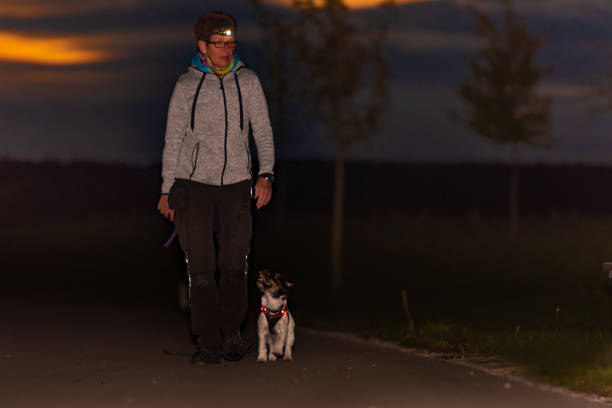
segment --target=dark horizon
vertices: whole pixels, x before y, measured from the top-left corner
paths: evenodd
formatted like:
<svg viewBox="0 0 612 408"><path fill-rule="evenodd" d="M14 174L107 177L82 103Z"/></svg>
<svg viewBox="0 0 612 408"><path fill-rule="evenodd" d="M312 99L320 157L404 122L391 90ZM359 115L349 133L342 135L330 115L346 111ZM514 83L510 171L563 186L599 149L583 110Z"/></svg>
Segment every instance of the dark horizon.
<svg viewBox="0 0 612 408"><path fill-rule="evenodd" d="M0 195L5 198L0 223L4 225L29 224L44 220L81 219L116 214L131 214L150 213L152 217L161 217L155 211L161 180L159 164L145 167L123 164L80 162L73 163L0 161L0 172L4 175ZM420 217L479 217L489 219L505 219L508 211L508 178L511 170L507 164L448 164L380 163L349 161L346 166L345 210L348 215L373 216L392 213ZM539 164L521 166L519 196L521 214L528 217L553 217L612 216L612 191L608 187L612 174L612 167L580 164ZM272 203L261 212L280 217L302 214L327 214L331 213L334 162L321 160L282 160L277 163L277 174Z"/></svg>

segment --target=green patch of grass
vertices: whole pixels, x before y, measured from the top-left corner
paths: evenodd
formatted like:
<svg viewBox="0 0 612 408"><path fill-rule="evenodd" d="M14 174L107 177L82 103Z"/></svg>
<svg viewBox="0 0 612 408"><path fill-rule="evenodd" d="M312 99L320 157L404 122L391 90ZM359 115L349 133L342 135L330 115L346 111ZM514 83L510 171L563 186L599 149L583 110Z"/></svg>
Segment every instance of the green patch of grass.
<svg viewBox="0 0 612 408"><path fill-rule="evenodd" d="M612 367L608 366L587 366L577 369L573 374L569 374L565 376L555 380L557 384L589 392L597 393L601 395L608 396L612 396Z"/></svg>

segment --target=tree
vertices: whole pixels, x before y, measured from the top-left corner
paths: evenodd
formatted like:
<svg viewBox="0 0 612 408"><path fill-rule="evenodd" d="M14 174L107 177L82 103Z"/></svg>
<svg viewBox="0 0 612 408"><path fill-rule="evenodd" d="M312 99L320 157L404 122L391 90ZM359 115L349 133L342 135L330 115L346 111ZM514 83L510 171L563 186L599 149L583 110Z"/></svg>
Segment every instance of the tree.
<svg viewBox="0 0 612 408"><path fill-rule="evenodd" d="M518 200L519 170L518 147L522 144L537 147L551 147L553 142L549 135L550 109L551 100L536 93L537 87L542 77L551 70L537 66L534 61L535 54L541 45L541 40L529 33L527 26L520 22L510 0L502 0L505 9L503 19L499 26L479 9L472 7L472 12L477 22L477 33L485 42L477 57L470 61L470 78L461 85L459 92L461 97L467 106L467 113L459 119L480 135L498 144L512 146L512 155L509 189L509 203L510 231L513 236L518 232L519 213Z"/></svg>
<svg viewBox="0 0 612 408"><path fill-rule="evenodd" d="M358 141L370 138L378 128L382 114L382 106L386 98L387 67L382 48L387 34L387 19L357 21L358 14L351 13L342 0L294 0L292 8L296 16L294 22L263 25L264 30L272 30L273 35L287 35L290 50L285 57L293 59L292 83L296 88L296 96L308 103L311 112L326 128L328 137L335 147L335 159L331 247L331 285L338 288L341 284L342 230L344 215L344 205L345 161L350 148ZM250 0L256 4L261 5L259 0ZM392 6L392 0L384 5ZM286 24L280 29L279 24Z"/></svg>

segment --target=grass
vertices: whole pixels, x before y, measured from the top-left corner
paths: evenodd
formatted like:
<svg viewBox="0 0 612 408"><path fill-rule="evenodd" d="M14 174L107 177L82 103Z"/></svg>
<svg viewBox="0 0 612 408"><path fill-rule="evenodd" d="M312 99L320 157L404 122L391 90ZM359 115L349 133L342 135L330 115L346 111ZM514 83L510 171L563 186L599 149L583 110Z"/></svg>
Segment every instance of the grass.
<svg viewBox="0 0 612 408"><path fill-rule="evenodd" d="M266 268L283 272L297 282L291 298L292 310L299 324L318 328L350 331L460 356L501 356L522 364L529 376L583 391L612 395L611 303L605 289L609 283L601 268L601 262L612 259L612 218L550 219L524 219L518 237L510 238L504 221L455 218L422 219L394 214L347 218L344 234L343 286L336 290L329 289L329 218L321 216L295 216L281 220L263 212L256 217L251 269ZM80 301L147 304L173 308L176 301L176 282L184 272L177 243L168 251L160 246L170 233L170 226L155 213L33 225L5 228L0 235L0 254L3 260L3 290ZM403 290L416 328L411 332L402 301ZM256 300L257 294L251 285L251 297Z"/></svg>

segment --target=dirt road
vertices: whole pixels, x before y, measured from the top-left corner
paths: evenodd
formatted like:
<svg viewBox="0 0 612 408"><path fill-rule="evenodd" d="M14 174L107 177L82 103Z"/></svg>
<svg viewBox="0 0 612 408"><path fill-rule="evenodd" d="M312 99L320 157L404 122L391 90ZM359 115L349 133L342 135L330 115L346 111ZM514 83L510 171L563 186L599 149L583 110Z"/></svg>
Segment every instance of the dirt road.
<svg viewBox="0 0 612 408"><path fill-rule="evenodd" d="M258 363L254 352L241 361L205 367L188 364L189 358L164 355L162 349L188 353L193 351L184 316L178 312L102 306L76 306L54 302L34 304L26 300L2 299L0 303L0 407L148 407L350 407L373 408L410 407L518 407L523 408L602 407L606 405L554 393L540 391L535 387L510 382L473 369L404 352L335 338L303 330L297 332L294 362Z"/></svg>

